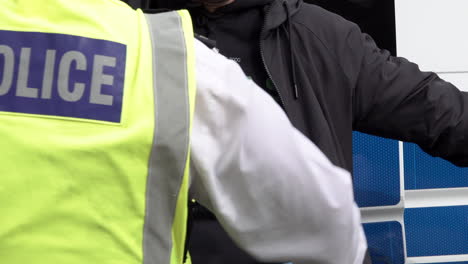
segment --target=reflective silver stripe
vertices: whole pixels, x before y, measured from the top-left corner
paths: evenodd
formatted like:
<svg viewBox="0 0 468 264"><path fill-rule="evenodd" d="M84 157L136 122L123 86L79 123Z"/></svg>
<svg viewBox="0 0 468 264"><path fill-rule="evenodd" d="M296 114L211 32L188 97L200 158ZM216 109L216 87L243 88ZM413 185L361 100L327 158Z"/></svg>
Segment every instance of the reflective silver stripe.
<svg viewBox="0 0 468 264"><path fill-rule="evenodd" d="M180 16L175 12L159 14L147 14L145 18L148 22L153 44L153 53L155 108L155 134L152 153L150 158L149 177L147 183L146 211L143 244L143 264L170 264L173 244L172 237L172 230L178 197L183 178L189 144L189 99L187 73L187 57L185 40Z"/></svg>

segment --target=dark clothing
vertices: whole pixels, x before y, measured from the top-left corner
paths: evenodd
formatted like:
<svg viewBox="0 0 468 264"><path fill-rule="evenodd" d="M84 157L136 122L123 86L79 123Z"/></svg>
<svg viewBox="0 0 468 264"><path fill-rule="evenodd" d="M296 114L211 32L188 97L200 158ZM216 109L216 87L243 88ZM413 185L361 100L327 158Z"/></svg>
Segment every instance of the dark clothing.
<svg viewBox="0 0 468 264"><path fill-rule="evenodd" d="M222 11L214 13L210 13L203 8L196 8L191 12L196 33L204 36L212 40L216 41L216 47L221 54L239 63L244 71L249 76L259 85L263 86L267 76L264 67L258 65L263 65L260 53L259 33L263 23L263 6L255 7L247 9L241 12L230 12L223 15L221 12L229 12L224 10L229 10L227 7L232 8L229 5ZM244 26L232 26L237 24L241 20ZM252 43L258 43L253 46Z"/></svg>
<svg viewBox="0 0 468 264"><path fill-rule="evenodd" d="M281 97L282 104L293 124L316 144L334 164L352 171L352 130L389 138L417 143L429 154L446 159L459 166L468 166L468 139L465 135L468 130L468 111L464 110L468 96L449 83L442 80L434 73L420 71L417 65L410 62L403 58L392 57L388 52L377 47L371 37L361 32L358 26L315 5L305 3L301 0L279 0L271 1L259 0L261 5L256 4L257 0L237 0L237 4L243 8L231 10L226 7L218 11L227 13L213 20L213 24L220 25L210 33L216 40L221 52L229 57L248 56L256 49L251 47L237 53L236 49L243 47L246 40L240 40L234 37L234 33L242 30L253 31L247 21L242 20L244 13L258 13L247 7L252 7L256 10L267 2L272 2L262 8L264 12L264 22L258 40L250 39L251 43L259 43L265 64L254 58L251 66L241 64L260 86L265 87L261 73L256 75L254 68L263 68L267 70ZM294 82L298 88L298 99L294 95ZM194 13L195 19L200 14ZM296 69L293 75L292 66ZM256 35L251 32L250 37Z"/></svg>
<svg viewBox="0 0 468 264"><path fill-rule="evenodd" d="M222 54L239 61L245 72L259 85L271 93L279 95L281 103L292 123L318 146L333 163L352 172L352 130L389 138L417 143L429 154L446 159L459 166L468 166L468 94L460 91L451 84L442 80L434 73L420 71L417 65L402 58L392 57L389 52L378 48L370 36L362 33L358 26L313 4L306 4L301 0L237 0L235 4L223 8L211 15L197 9L191 10L196 31L216 40L217 46ZM194 264L229 263L218 256L212 261L206 256L202 261L194 259ZM199 234L196 230L192 238L195 244L207 237L205 233ZM273 90L269 89L268 83L273 83ZM247 260L241 264L256 263ZM205 248L212 242L205 242Z"/></svg>

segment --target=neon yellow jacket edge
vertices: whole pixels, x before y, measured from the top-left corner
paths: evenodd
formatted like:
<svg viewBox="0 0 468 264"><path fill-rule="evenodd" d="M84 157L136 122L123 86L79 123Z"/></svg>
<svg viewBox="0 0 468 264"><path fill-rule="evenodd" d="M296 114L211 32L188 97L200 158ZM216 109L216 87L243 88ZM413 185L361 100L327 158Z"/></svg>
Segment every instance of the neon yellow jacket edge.
<svg viewBox="0 0 468 264"><path fill-rule="evenodd" d="M195 92L193 36L189 14L183 11L159 15L145 15L140 11L135 11L117 0L49 0L19 1L7 0L0 11L0 31L48 33L108 41L125 45L126 55L120 122L112 122L82 118L0 110L0 126L2 157L0 164L0 200L2 211L0 222L0 259L2 263L64 263L71 264L94 263L130 264L135 263L182 263L185 240L188 193L190 120L193 116ZM161 53L176 54L183 60L176 84L184 84L175 95L185 95L185 98L164 98L158 96L172 93L170 88L161 92L161 86L157 77L153 81L153 76L168 73L164 62L155 60ZM172 35L181 32L179 43L181 48L171 49L159 44L168 26ZM158 150L172 147L174 141L181 156L173 157ZM34 86L34 80L25 82L30 92L36 87L39 94L37 100L46 100L39 86ZM179 177L176 188L160 192L154 190L175 183L164 180ZM41 64L34 63L36 49L30 46L30 71ZM160 132L172 122L181 123L174 131ZM172 102L174 109L164 113L165 102ZM158 165L172 159L179 160L164 168ZM160 175L164 172L182 171L181 175ZM11 95L18 86L18 78L12 82ZM156 28L159 22L167 24L163 30ZM175 113L181 106L186 108L185 113ZM73 70L78 70L77 64L70 64ZM91 61L87 61L86 68L92 68ZM166 225L170 230L159 230ZM172 197L165 200L157 197Z"/></svg>

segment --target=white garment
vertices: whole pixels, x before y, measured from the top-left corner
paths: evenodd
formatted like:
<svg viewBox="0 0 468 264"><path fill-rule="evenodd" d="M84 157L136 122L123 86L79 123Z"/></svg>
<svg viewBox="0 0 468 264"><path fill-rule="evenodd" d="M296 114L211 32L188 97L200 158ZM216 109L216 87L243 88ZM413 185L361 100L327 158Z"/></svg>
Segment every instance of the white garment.
<svg viewBox="0 0 468 264"><path fill-rule="evenodd" d="M354 201L351 178L348 172L333 165L317 147L293 127L284 113L274 100L245 76L237 64L210 50L200 42L196 41L197 99L192 136L192 183L191 190L193 197L211 210L238 245L260 260L267 262L293 262L297 264L362 264L366 248L366 241L360 221L360 213Z"/></svg>

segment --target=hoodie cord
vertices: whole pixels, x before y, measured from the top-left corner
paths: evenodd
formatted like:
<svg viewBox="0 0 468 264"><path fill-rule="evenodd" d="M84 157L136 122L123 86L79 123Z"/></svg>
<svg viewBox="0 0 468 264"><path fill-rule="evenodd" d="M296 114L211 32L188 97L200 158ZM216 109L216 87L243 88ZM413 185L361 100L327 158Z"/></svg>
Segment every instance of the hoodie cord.
<svg viewBox="0 0 468 264"><path fill-rule="evenodd" d="M284 5L286 10L287 16L288 36L289 38L289 48L291 60L291 65L293 87L294 97L297 100L299 97L299 95L297 83L296 71L295 67L296 67L295 59L293 53L293 41L291 29L292 29L291 22L291 14L289 5L287 0L283 0L283 7Z"/></svg>

